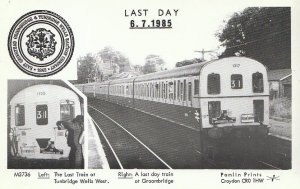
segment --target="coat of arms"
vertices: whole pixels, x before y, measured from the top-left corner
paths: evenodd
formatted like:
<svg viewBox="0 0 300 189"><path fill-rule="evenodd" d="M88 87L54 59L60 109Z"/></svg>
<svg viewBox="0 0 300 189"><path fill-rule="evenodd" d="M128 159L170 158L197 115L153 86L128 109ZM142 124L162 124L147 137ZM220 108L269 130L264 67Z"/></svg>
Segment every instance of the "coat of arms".
<svg viewBox="0 0 300 189"><path fill-rule="evenodd" d="M26 36L30 38L29 39L26 43L27 47L27 50L29 54L37 58L42 61L49 56L53 55L55 51L55 46L57 43L54 38L56 36L49 30L47 30L43 28L40 28L36 30L32 30L32 32Z"/></svg>

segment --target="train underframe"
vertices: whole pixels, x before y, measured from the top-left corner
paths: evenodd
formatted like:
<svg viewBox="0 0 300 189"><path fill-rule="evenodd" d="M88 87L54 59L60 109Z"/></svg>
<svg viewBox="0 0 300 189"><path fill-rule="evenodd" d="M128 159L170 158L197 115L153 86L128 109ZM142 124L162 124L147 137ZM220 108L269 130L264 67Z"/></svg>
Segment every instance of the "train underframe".
<svg viewBox="0 0 300 189"><path fill-rule="evenodd" d="M235 165L238 165L237 161L241 163L245 163L246 159L256 159L264 154L266 136L267 138L269 131L269 127L263 124L257 125L249 125L231 126L221 127L215 126L211 128L207 128L201 129L201 120L197 121L195 118L195 113L199 108L179 106L172 104L167 104L139 99L134 99L134 101L130 98L97 94L90 94L89 97L100 99L146 112L154 115L177 123L198 131L200 140L201 152L203 159L211 162L218 163L219 168L233 167L234 166L227 164L231 162ZM244 166L236 166L240 168Z"/></svg>
<svg viewBox="0 0 300 189"><path fill-rule="evenodd" d="M201 139L200 141L201 145L201 149L204 161L208 161L217 164L217 168L247 168L247 164L252 161L262 158L266 153L267 146L266 142L269 131L269 127L266 125L250 125L246 126L235 126L220 128L222 127L207 128L200 131Z"/></svg>

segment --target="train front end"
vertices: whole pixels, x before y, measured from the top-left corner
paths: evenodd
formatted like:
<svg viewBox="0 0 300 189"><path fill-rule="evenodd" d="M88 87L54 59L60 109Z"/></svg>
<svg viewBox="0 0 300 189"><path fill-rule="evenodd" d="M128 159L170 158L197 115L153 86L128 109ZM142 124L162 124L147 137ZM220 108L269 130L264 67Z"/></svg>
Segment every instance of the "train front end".
<svg viewBox="0 0 300 189"><path fill-rule="evenodd" d="M269 89L266 68L260 63L254 60L247 58L233 57L219 60L206 65L201 71L200 78L201 83L200 88L201 95L199 96L200 101L202 124L201 126L203 138L211 144L222 146L221 148L224 149L224 145L230 146L246 144L246 146L250 146L249 143L254 143L264 138L268 135L269 117Z"/></svg>
<svg viewBox="0 0 300 189"><path fill-rule="evenodd" d="M67 130L62 130L57 127L56 122L59 121L65 121L70 120L79 114L81 114L79 98L73 91L60 86L42 84L44 85L36 85L24 89L14 96L10 102L10 115L11 119L10 124L10 150L13 157L31 159L68 159L70 148L67 143Z"/></svg>

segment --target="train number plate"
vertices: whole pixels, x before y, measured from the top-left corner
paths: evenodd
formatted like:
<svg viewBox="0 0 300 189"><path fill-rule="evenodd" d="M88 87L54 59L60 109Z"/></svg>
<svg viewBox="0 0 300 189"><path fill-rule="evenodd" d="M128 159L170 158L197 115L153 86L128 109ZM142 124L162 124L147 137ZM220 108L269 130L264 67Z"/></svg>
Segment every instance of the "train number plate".
<svg viewBox="0 0 300 189"><path fill-rule="evenodd" d="M252 114L242 114L241 117L241 122L244 123L253 123L254 121L254 115Z"/></svg>
<svg viewBox="0 0 300 189"><path fill-rule="evenodd" d="M31 154L35 153L35 147L33 146L30 146L26 147L21 147L21 152L24 154Z"/></svg>

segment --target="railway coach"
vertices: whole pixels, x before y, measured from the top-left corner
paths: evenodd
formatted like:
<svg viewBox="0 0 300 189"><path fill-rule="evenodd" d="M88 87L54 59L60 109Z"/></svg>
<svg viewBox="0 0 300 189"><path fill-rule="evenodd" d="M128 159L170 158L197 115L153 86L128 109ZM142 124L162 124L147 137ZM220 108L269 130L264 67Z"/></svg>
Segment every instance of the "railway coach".
<svg viewBox="0 0 300 189"><path fill-rule="evenodd" d="M212 140L230 138L248 138L263 137L268 134L269 116L269 93L267 75L266 69L264 65L252 59L244 57L229 57L190 65L170 70L143 75L137 77L125 79L108 81L101 83L92 83L76 86L87 95L131 107L195 130L201 131L202 137Z"/></svg>
<svg viewBox="0 0 300 189"><path fill-rule="evenodd" d="M59 129L56 124L57 121L70 121L77 115L81 115L83 114L79 98L77 94L71 90L61 86L48 84L40 84L25 88L16 94L10 101L10 127L11 129L10 134L11 152L14 157L30 159L68 159L70 148L67 143L67 130Z"/></svg>

